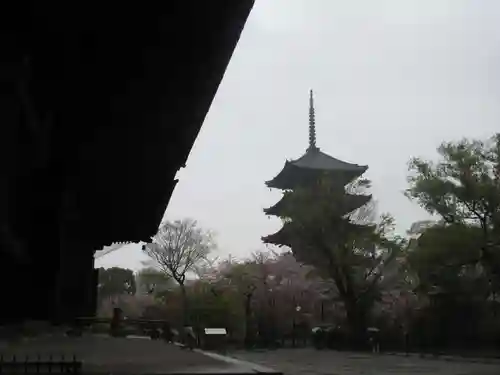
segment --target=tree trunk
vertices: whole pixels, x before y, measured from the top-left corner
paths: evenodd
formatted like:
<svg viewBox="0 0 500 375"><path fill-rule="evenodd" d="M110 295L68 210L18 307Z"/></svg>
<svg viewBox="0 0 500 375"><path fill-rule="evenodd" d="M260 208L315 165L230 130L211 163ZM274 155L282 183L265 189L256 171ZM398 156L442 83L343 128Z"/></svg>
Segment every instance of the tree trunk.
<svg viewBox="0 0 500 375"><path fill-rule="evenodd" d="M189 326L189 311L188 300L185 286L183 282L179 282L179 286L181 291L182 307L182 319L184 327Z"/></svg>
<svg viewBox="0 0 500 375"><path fill-rule="evenodd" d="M349 335L348 340L353 349L359 350L364 348L366 345L367 332L366 311L363 311L362 309L353 297L349 297L344 300L344 304L346 312L347 318L347 322L349 331Z"/></svg>
<svg viewBox="0 0 500 375"><path fill-rule="evenodd" d="M245 295L245 304L244 308L245 312L245 346L248 348L252 346L253 344L252 321L251 323L251 306L252 294L249 293Z"/></svg>
<svg viewBox="0 0 500 375"><path fill-rule="evenodd" d="M360 350L366 345L367 331L366 310L366 306L360 306L359 300L356 296L351 281L348 276L349 275L348 270L337 268L332 261L331 264L333 272L332 277L336 285L343 303L347 315L348 335L347 339L352 349Z"/></svg>

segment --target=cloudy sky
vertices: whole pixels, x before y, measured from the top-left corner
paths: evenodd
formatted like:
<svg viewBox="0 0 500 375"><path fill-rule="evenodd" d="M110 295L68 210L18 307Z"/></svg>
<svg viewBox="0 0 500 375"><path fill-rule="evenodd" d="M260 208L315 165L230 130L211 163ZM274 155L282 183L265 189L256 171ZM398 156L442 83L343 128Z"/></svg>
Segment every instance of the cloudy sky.
<svg viewBox="0 0 500 375"><path fill-rule="evenodd" d="M259 238L278 229L280 221L263 215L262 209L277 201L281 195L265 187L264 182L278 174L286 159L298 158L307 148L308 116L308 91L312 88L315 93L318 146L326 153L349 162L370 165L366 176L374 182L372 191L382 212L389 212L396 218L399 232L404 233L414 221L428 218L424 211L401 194L406 187L407 163L411 156L436 157L435 149L441 141L471 137L486 138L500 129L500 0L257 0L221 85L188 160L187 167L178 173L179 181L166 213L167 219L196 218L201 226L217 232L220 256L232 255L241 258L255 250L264 248ZM137 245L132 245L100 259L97 266L122 266L139 269L143 258Z"/></svg>

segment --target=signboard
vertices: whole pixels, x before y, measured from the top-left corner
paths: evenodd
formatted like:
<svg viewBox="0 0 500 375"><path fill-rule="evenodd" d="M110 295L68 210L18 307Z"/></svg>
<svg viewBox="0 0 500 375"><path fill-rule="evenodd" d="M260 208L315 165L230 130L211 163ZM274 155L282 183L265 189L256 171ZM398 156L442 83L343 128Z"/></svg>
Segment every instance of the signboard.
<svg viewBox="0 0 500 375"><path fill-rule="evenodd" d="M205 328L204 331L205 335L227 335L227 332L225 328Z"/></svg>

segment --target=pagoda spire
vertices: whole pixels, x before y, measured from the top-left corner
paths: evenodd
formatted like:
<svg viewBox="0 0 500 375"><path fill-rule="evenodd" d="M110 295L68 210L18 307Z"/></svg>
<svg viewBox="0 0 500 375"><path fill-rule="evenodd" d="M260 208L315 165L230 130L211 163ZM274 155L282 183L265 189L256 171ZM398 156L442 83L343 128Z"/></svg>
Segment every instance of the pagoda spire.
<svg viewBox="0 0 500 375"><path fill-rule="evenodd" d="M314 100L313 95L313 91L311 88L310 92L309 103L309 146L307 150L309 151L318 150L318 148L316 145L316 138L315 117Z"/></svg>

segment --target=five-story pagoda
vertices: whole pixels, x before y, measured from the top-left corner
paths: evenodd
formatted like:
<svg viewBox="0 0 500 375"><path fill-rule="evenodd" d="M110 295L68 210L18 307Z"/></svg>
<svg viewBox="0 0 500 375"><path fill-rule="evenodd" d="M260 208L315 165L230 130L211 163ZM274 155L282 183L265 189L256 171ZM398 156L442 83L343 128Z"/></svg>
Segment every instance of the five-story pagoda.
<svg viewBox="0 0 500 375"><path fill-rule="evenodd" d="M367 203L371 199L371 195L358 195L346 193L344 187L348 184L362 175L369 167L348 163L335 158L321 151L316 144L315 112L312 89L309 100L309 145L304 155L295 160L286 161L283 168L276 177L265 183L270 188L276 188L286 192L281 200L273 206L264 210L265 214L279 217L286 220L284 226L277 232L262 238L264 243L292 247L291 242L289 217L287 217L287 207L296 190L303 188L307 189L313 187L326 177L339 188L339 192L343 197L343 204L342 211L346 214L353 211Z"/></svg>

